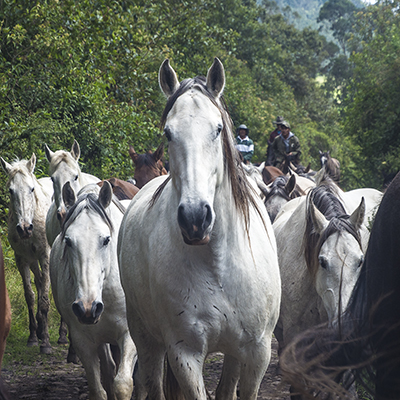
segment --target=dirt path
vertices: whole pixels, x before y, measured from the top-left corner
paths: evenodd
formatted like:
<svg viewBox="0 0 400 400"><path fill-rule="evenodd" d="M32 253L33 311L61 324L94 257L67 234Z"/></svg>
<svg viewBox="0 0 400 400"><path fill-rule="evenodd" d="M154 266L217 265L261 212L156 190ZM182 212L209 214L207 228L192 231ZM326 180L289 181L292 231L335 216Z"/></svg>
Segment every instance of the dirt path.
<svg viewBox="0 0 400 400"><path fill-rule="evenodd" d="M8 387L12 399L59 400L88 400L88 388L84 370L81 365L68 364L64 361L60 361L59 357L49 356L47 361L41 361L31 366L27 366L21 365L16 362L2 369L2 375ZM272 357L270 365L261 385L258 400L269 400L276 399L285 400L289 400L287 389L283 391L279 388L280 378L278 371L277 344L274 339L272 349ZM208 391L213 395L220 375L222 364L222 355L215 354L207 359L204 375ZM65 348L63 356L62 360L66 359L67 350Z"/></svg>

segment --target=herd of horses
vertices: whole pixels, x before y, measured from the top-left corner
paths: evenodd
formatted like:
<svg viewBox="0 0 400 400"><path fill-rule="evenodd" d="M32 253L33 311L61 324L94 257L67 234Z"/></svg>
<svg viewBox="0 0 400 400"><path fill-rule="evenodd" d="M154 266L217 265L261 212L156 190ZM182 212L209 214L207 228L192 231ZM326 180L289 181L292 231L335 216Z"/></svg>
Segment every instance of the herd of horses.
<svg viewBox="0 0 400 400"><path fill-rule="evenodd" d="M37 179L34 174L36 157L9 163L0 157L2 167L8 176L10 203L8 234L22 280L29 313L29 346L40 344L40 353L51 353L47 320L50 284L61 319L59 343L70 343L69 361L77 354L85 369L91 399L130 399L135 388L135 399L209 399L202 377L206 355L218 351L224 354L222 373L215 395L217 399L255 400L271 357L271 341L274 334L279 344L280 366L293 398L355 398L354 384L356 380L373 391L378 400L397 400L400 395L400 272L399 264L400 179L398 175L384 194L374 189L364 188L343 192L339 186L340 166L328 153L321 153L321 169L316 172L289 165L287 173L264 166L243 165L234 143L232 124L222 94L226 83L223 64L216 57L206 76L180 81L167 59L159 69L159 85L167 100L161 121L168 144L169 172L163 166L163 145L153 153L139 154L131 147L128 152L135 165L135 180L126 182L115 178L104 180L82 172L79 166L80 146L75 140L70 151L44 149L49 165L49 177ZM10 324L11 312L4 279L4 264L0 263L0 348L2 356ZM30 276L32 270L38 294L36 315Z"/></svg>

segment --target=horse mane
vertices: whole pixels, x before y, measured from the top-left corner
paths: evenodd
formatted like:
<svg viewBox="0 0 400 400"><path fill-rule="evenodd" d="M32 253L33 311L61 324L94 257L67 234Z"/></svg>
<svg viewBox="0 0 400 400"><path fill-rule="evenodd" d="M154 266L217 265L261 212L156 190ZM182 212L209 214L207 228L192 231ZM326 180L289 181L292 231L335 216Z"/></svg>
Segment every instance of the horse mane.
<svg viewBox="0 0 400 400"><path fill-rule="evenodd" d="M207 88L205 76L198 76L194 78L189 78L182 81L179 87L168 99L160 121L161 128L164 128L168 114L179 97L191 89L197 89L204 95L220 110L223 122L223 128L221 132L221 136L223 143L224 164L226 169L231 186L232 194L236 208L244 218L246 227L248 227L249 221L249 210L250 204L255 208L262 218L261 210L260 212L254 198L255 193L248 180L245 172L241 165L239 153L234 146L233 125L223 96L220 96L218 102ZM156 202L170 178L170 175L155 192L150 203L150 208Z"/></svg>
<svg viewBox="0 0 400 400"><path fill-rule="evenodd" d="M74 167L78 167L78 168L80 172L80 168L78 162L71 156L69 152L62 150L55 152L53 156L49 165L49 175L51 176L57 168L60 163L64 162L69 166Z"/></svg>
<svg viewBox="0 0 400 400"><path fill-rule="evenodd" d="M88 192L90 193L85 193L78 197L77 201L74 204L68 211L64 221L62 225L61 232L61 239L64 240L66 232L70 225L74 222L81 212L85 209L92 210L99 215L109 228L112 236L114 228L111 220L106 211L100 204L98 201L98 195L92 192Z"/></svg>
<svg viewBox="0 0 400 400"><path fill-rule="evenodd" d="M361 246L361 237L359 232L351 223L342 203L337 197L335 193L335 184L326 183L315 187L308 193L306 201L306 226L303 241L303 248L307 267L314 278L318 269L319 262L318 255L322 246L329 236L335 233L348 232L356 239L357 243ZM322 213L329 222L327 227L322 233L316 232L313 225L312 214L311 208L312 204Z"/></svg>

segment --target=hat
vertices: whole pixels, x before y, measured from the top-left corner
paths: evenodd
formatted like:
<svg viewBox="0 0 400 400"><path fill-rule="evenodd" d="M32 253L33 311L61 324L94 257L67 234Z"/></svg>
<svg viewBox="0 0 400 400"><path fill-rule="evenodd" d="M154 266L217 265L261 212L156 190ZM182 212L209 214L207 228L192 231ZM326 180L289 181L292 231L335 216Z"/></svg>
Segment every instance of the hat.
<svg viewBox="0 0 400 400"><path fill-rule="evenodd" d="M284 121L284 120L283 116L279 116L275 119L277 120L273 122L274 124L279 125Z"/></svg>
<svg viewBox="0 0 400 400"><path fill-rule="evenodd" d="M290 125L287 121L283 120L280 122L280 125L286 127L290 129Z"/></svg>
<svg viewBox="0 0 400 400"><path fill-rule="evenodd" d="M246 125L242 124L238 127L238 130L242 130L241 129L248 131L248 129Z"/></svg>

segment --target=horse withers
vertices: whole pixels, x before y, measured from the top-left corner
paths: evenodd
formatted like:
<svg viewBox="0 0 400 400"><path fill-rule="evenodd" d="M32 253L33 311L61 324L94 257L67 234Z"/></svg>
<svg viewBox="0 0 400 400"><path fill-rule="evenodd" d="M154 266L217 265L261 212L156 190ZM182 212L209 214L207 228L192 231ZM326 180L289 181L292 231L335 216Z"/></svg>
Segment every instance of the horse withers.
<svg viewBox="0 0 400 400"><path fill-rule="evenodd" d="M53 243L50 260L50 274L54 299L58 310L68 326L74 347L85 369L88 382L90 399L130 399L133 389L133 369L136 357L136 350L129 333L126 317L125 299L120 280L117 259L117 234L125 210L123 204L113 197L111 185L106 180L101 188L95 184L87 185L76 195L68 181L63 187L63 200L68 209L61 233ZM110 345L117 345L121 356L117 367L111 353Z"/></svg>
<svg viewBox="0 0 400 400"><path fill-rule="evenodd" d="M242 400L256 399L259 387L270 360L272 333L278 317L280 300L280 279L275 240L270 221L262 201L251 189L235 148L231 122L221 95L225 84L224 70L221 62L216 58L206 77L197 77L179 82L168 60L164 61L159 72L160 87L168 98L162 119L165 135L169 143L170 175L154 179L145 185L131 202L121 225L118 242L118 255L122 283L126 297L129 328L138 350L138 368L135 389L137 398L165 399L163 392L163 371L165 353L178 386L187 400L207 400L207 395L202 374L205 358L209 353L220 351L225 354L222 376L217 389L217 398L235 398L237 384L240 377L240 396ZM167 387L173 381L172 375L167 373Z"/></svg>
<svg viewBox="0 0 400 400"><path fill-rule="evenodd" d="M30 160L24 160L16 161L10 164L0 157L1 164L8 177L7 185L10 196L10 210L8 220L8 240L14 251L16 264L22 278L26 302L28 307L29 319L29 331L28 346L38 345L38 337L41 341L40 352L47 354L51 352L48 329L48 312L50 307L49 292L50 281L49 274L49 263L50 247L46 239L45 230L45 220L50 204L53 191L50 178L37 179L34 174L34 170L36 163L36 157L34 153ZM37 293L37 311L35 319L35 294L31 286L30 270L34 274Z"/></svg>

